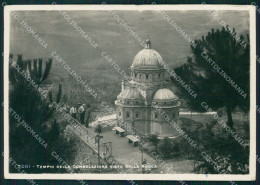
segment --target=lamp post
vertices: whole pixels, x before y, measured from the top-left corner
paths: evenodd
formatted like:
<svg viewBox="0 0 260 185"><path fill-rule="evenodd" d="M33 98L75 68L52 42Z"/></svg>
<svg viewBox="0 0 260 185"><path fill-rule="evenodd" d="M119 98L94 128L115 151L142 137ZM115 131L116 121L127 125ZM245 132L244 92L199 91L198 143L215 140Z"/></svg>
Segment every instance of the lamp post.
<svg viewBox="0 0 260 185"><path fill-rule="evenodd" d="M143 149L141 145L139 143L139 149L141 152L141 163L143 163Z"/></svg>
<svg viewBox="0 0 260 185"><path fill-rule="evenodd" d="M104 137L99 134L97 135L96 136L98 144L98 165L100 165L100 139Z"/></svg>
<svg viewBox="0 0 260 185"><path fill-rule="evenodd" d="M143 166L146 162L147 161L143 159L143 149L142 145L139 144L138 147L139 145L139 149L141 152L141 163L142 169L142 173L145 173L145 171L143 167ZM141 138L140 138L140 141L143 139ZM141 142L140 142L140 143L141 143Z"/></svg>

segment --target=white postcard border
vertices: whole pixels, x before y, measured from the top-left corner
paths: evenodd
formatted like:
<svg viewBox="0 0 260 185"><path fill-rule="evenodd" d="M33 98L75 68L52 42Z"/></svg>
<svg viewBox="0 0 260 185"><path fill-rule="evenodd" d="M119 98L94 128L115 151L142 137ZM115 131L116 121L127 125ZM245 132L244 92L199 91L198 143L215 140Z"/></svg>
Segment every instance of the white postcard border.
<svg viewBox="0 0 260 185"><path fill-rule="evenodd" d="M250 17L250 29L249 27L250 35L250 124L250 171L248 175L220 175L207 174L209 175L201 174L127 174L130 180L180 180L215 181L252 181L256 179L256 161L254 156L256 156L256 110L251 106L252 104L256 105L256 57L255 53L256 49L256 8L252 5L203 5L198 4L194 5L106 5L112 10L121 10L130 11L137 10L141 11L150 10L192 10L206 10L201 6L207 6L208 9L217 10L242 10L249 11ZM89 10L93 11L97 10L101 10L105 11L103 5L6 5L4 8L4 78L4 101L7 105L9 101L8 97L9 93L8 79L9 73L8 64L9 52L10 20L10 11L19 11L28 10L32 11L47 10ZM65 174L29 174L32 179L59 179L66 180L71 179L78 180L82 179L87 180L125 180L122 174L72 174L69 173ZM5 153L4 162L4 177L7 179L28 179L28 174L9 173L9 164L8 160L9 156L9 126L8 119L9 115L8 108L4 109L4 155Z"/></svg>

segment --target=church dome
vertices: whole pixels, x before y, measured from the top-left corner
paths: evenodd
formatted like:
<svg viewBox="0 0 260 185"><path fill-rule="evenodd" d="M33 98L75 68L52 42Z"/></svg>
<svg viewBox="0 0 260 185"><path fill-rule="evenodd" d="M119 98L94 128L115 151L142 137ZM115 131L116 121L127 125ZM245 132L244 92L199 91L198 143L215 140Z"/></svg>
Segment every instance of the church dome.
<svg viewBox="0 0 260 185"><path fill-rule="evenodd" d="M143 99L142 95L141 95L137 89L133 88L127 88L121 92L118 96L119 99Z"/></svg>
<svg viewBox="0 0 260 185"><path fill-rule="evenodd" d="M153 49L151 49L151 43L149 39L146 42L146 46L143 50L139 51L135 57L131 66L132 70L133 68L144 69L159 69L163 67L163 60L161 56L158 52Z"/></svg>
<svg viewBox="0 0 260 185"><path fill-rule="evenodd" d="M157 90L155 94L153 99L155 100L153 101L164 101L177 100L178 98L172 91L166 88L161 89Z"/></svg>

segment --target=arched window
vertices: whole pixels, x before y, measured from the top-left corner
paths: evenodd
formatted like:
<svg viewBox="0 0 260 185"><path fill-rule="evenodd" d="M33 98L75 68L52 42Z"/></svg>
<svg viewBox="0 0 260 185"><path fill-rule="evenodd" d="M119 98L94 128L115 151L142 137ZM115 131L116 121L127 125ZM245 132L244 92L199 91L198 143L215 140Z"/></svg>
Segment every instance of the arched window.
<svg viewBox="0 0 260 185"><path fill-rule="evenodd" d="M140 113L138 112L135 113L135 118L138 119L139 119Z"/></svg>
<svg viewBox="0 0 260 185"><path fill-rule="evenodd" d="M158 117L158 113L156 112L154 112L154 117L156 121Z"/></svg>
<svg viewBox="0 0 260 185"><path fill-rule="evenodd" d="M148 73L147 75L146 73L146 79L150 78L149 77Z"/></svg>
<svg viewBox="0 0 260 185"><path fill-rule="evenodd" d="M126 118L129 119L130 117L130 112L126 112Z"/></svg>
<svg viewBox="0 0 260 185"><path fill-rule="evenodd" d="M150 80L154 77L153 76L152 74L149 74L149 78Z"/></svg>
<svg viewBox="0 0 260 185"><path fill-rule="evenodd" d="M156 81L158 78L158 74L156 73L154 76Z"/></svg>

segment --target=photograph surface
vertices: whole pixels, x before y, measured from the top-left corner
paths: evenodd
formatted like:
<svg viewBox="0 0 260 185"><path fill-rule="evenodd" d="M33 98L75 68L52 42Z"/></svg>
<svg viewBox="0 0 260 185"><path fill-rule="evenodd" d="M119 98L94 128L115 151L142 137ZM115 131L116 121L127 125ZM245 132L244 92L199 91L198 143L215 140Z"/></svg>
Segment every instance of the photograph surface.
<svg viewBox="0 0 260 185"><path fill-rule="evenodd" d="M52 5L5 6L4 44L4 101L2 105L4 109L4 156L5 178L14 179L119 179L132 181L137 180L220 180L225 181L254 180L256 173L256 111L259 111L256 105L256 44L255 7L251 5L240 6L226 5L217 6L204 4L196 5L124 5L68 5L64 6L53 3Z"/></svg>

